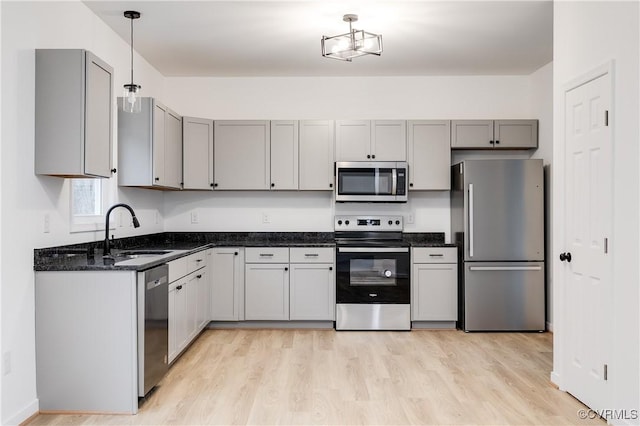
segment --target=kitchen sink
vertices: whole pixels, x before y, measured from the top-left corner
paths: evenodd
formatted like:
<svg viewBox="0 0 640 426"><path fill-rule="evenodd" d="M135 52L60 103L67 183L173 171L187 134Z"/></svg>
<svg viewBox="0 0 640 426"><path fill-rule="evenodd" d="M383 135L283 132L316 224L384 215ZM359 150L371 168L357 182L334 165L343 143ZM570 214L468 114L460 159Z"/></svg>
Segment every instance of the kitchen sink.
<svg viewBox="0 0 640 426"><path fill-rule="evenodd" d="M126 251L117 253L117 257L137 258L142 257L150 257L159 256L171 253L171 251L165 250L130 250Z"/></svg>

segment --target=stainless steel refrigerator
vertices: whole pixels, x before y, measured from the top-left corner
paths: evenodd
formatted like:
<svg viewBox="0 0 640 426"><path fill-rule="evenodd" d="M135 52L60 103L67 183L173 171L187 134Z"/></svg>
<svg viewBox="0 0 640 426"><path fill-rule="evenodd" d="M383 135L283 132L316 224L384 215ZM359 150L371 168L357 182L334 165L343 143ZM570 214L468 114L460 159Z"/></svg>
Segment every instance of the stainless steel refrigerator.
<svg viewBox="0 0 640 426"><path fill-rule="evenodd" d="M452 166L451 219L452 235L459 248L459 328L468 331L543 331L545 327L545 298L543 160L508 159L504 160L467 160Z"/></svg>

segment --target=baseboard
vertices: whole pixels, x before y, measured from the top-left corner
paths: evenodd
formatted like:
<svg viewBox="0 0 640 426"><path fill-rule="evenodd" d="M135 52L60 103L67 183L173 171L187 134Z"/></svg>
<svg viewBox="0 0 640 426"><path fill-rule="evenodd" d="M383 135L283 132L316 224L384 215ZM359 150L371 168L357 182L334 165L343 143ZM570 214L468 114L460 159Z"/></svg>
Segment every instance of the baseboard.
<svg viewBox="0 0 640 426"><path fill-rule="evenodd" d="M334 329L334 321L239 321L235 322L231 321L211 321L206 328L211 329Z"/></svg>
<svg viewBox="0 0 640 426"><path fill-rule="evenodd" d="M39 410L39 400L36 398L22 409L9 418L7 419L3 419L2 424L5 425L19 425L26 424L31 421L34 416L38 414Z"/></svg>
<svg viewBox="0 0 640 426"><path fill-rule="evenodd" d="M412 329L421 329L430 330L428 329L437 330L456 330L456 321L412 321L411 325Z"/></svg>
<svg viewBox="0 0 640 426"><path fill-rule="evenodd" d="M553 384L557 386L559 390L564 390L562 386L561 385L561 379L559 374L558 374L554 371L552 371L550 375L550 380Z"/></svg>

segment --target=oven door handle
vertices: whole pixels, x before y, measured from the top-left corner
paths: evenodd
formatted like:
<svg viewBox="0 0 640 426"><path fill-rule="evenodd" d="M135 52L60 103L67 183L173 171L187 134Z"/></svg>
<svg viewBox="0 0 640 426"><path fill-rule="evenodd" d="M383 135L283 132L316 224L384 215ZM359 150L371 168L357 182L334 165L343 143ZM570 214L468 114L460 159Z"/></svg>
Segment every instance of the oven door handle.
<svg viewBox="0 0 640 426"><path fill-rule="evenodd" d="M338 247L338 253L409 253L409 247L399 247L395 248L393 247L389 248L379 247Z"/></svg>

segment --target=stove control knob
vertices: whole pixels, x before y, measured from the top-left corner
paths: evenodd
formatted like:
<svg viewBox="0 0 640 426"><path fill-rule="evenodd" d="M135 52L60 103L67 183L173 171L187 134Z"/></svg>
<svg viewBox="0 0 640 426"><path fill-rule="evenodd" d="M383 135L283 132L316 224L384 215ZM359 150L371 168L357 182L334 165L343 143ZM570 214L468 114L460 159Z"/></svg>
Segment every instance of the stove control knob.
<svg viewBox="0 0 640 426"><path fill-rule="evenodd" d="M345 225L349 225L349 220L346 220L345 223Z"/></svg>
<svg viewBox="0 0 640 426"><path fill-rule="evenodd" d="M392 272L389 270L385 270L384 272L384 276L388 278L390 278L392 276Z"/></svg>
<svg viewBox="0 0 640 426"><path fill-rule="evenodd" d="M400 223L399 219L398 221L397 219L395 222L396 225L399 225Z"/></svg>
<svg viewBox="0 0 640 426"><path fill-rule="evenodd" d="M391 221L390 219L388 222L389 225L392 225L393 223L392 219Z"/></svg>
<svg viewBox="0 0 640 426"><path fill-rule="evenodd" d="M338 225L342 225L343 221L342 223L342 220L338 220L337 224L338 222Z"/></svg>

